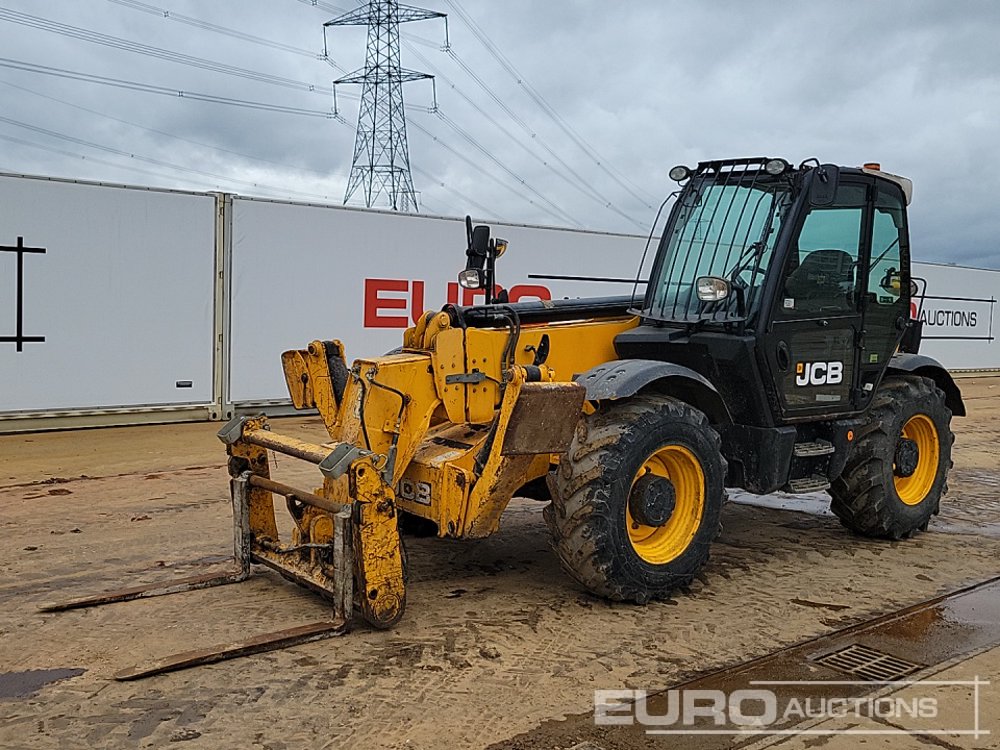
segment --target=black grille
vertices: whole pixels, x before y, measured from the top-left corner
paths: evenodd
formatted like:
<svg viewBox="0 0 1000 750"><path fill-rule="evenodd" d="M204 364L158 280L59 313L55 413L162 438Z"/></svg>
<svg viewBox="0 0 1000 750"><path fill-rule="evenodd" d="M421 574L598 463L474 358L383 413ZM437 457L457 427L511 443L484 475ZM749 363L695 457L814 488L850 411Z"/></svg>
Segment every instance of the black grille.
<svg viewBox="0 0 1000 750"><path fill-rule="evenodd" d="M870 647L859 644L853 644L847 647L814 659L814 661L839 672L866 680L877 681L895 681L920 670L924 666L907 661Z"/></svg>

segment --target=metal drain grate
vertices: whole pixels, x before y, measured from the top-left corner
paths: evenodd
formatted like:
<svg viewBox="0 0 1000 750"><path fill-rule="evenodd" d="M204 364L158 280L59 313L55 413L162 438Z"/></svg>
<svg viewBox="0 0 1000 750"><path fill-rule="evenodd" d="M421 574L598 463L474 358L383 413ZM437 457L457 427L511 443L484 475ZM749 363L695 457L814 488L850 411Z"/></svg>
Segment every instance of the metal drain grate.
<svg viewBox="0 0 1000 750"><path fill-rule="evenodd" d="M867 680L878 681L889 681L898 680L921 669L923 665L906 661L872 648L859 644L853 644L842 649L814 659L814 661L837 671Z"/></svg>

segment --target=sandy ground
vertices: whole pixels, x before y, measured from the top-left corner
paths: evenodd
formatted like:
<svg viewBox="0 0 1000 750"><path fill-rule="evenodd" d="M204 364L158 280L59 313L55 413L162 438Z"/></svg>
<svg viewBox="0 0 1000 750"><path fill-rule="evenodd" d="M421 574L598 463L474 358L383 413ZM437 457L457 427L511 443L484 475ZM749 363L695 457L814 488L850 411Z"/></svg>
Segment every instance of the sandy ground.
<svg viewBox="0 0 1000 750"><path fill-rule="evenodd" d="M230 512L222 446L213 437L218 424L145 427L0 437L0 673L62 668L86 671L43 687L30 696L0 698L0 748L163 747L168 741L184 742L183 748L479 748L537 727L542 721L591 710L594 688L662 687L1000 573L1000 377L963 378L969 419L955 419L957 441L950 493L931 531L898 545L851 537L833 517L799 510L787 496L766 499L784 510L743 502L728 504L713 557L694 587L671 600L642 607L609 604L580 590L560 570L549 548L539 503L515 500L494 537L478 542L407 540L411 570L407 614L394 631L376 632L359 626L348 636L132 683L110 680L112 673L155 656L322 619L322 600L261 570L246 584L60 614L38 614L36 606L55 599L219 568L230 548ZM297 467L291 459L280 461L278 478L309 487L315 483L311 467ZM280 420L280 431L304 437L317 437L316 421L303 419ZM802 510L816 511L815 498L800 503Z"/></svg>
<svg viewBox="0 0 1000 750"><path fill-rule="evenodd" d="M915 698L934 697L938 703L938 717L921 722L924 726L906 725L898 720L870 718L840 718L810 723L808 729L817 734L766 739L752 746L752 750L762 750L773 747L779 750L807 750L821 747L825 750L852 750L858 747L862 738L867 750L923 750L935 746L953 750L970 750L1000 747L1000 691L995 684L1000 676L1000 648L994 648L950 664L924 679L946 682L964 683L977 678L991 683L977 687L981 695L970 694L977 688L962 684L943 685L936 687L914 685L898 690L890 690L880 694L911 703ZM925 736L891 734L879 736L878 732L943 726L947 723L948 728L962 727L961 731L972 733ZM970 729L977 726L973 715L978 704L980 734ZM844 730L852 732L872 732L864 736L846 734Z"/></svg>

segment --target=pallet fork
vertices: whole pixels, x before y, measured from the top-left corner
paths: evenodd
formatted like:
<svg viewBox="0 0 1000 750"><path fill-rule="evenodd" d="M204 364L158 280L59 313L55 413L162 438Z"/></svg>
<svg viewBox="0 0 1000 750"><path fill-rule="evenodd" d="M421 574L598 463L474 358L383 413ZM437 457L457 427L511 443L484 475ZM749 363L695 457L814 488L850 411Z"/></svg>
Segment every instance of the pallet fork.
<svg viewBox="0 0 1000 750"><path fill-rule="evenodd" d="M184 592L247 581L254 563L272 568L286 578L321 594L332 606L330 619L200 649L174 654L118 672L114 679L130 680L297 645L344 634L349 629L354 610L354 579L366 586L358 606L366 620L378 628L391 627L403 613L404 602L402 556L391 491L378 468L385 458L345 443L316 445L272 433L264 417L235 417L218 434L228 448L233 517L234 566L230 572L188 577L45 605L40 611L57 612ZM268 449L318 464L328 483L348 474L352 502L345 504L271 480L268 469ZM279 542L272 496L282 496L296 525L291 545ZM377 545L376 556L367 546Z"/></svg>

